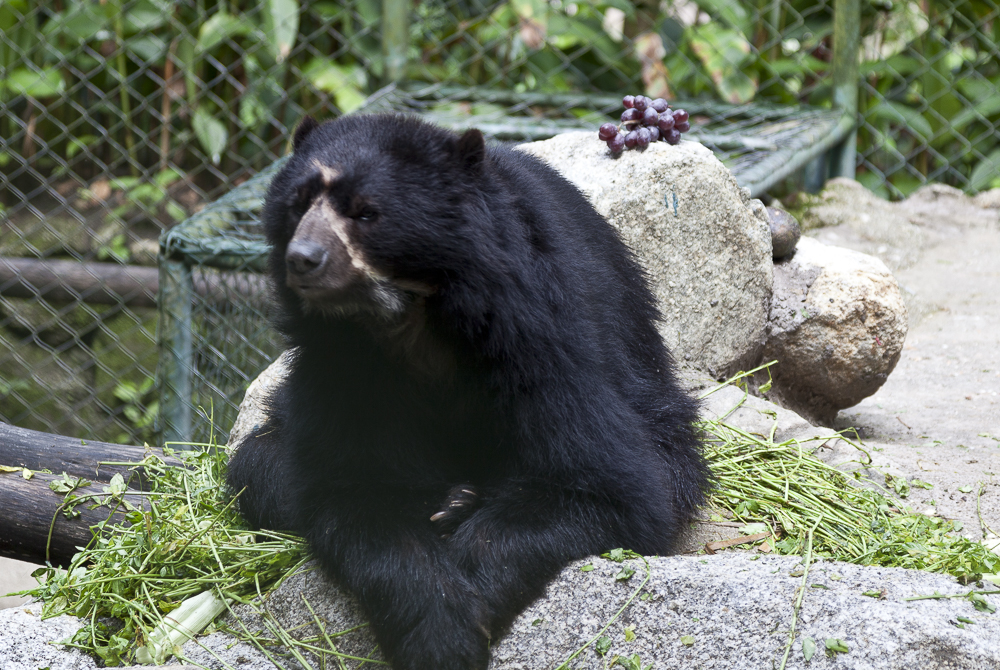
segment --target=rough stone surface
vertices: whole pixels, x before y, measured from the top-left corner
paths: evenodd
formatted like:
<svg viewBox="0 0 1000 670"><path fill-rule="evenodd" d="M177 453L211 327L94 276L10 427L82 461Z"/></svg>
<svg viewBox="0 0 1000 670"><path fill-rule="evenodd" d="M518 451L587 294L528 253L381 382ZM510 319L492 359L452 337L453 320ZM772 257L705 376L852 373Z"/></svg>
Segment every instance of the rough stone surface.
<svg viewBox="0 0 1000 670"><path fill-rule="evenodd" d="M905 200L895 205L907 218L910 222L921 227L940 230L954 228L962 230L994 226L998 223L998 213L978 203L956 188L941 184L931 184L920 188Z"/></svg>
<svg viewBox="0 0 1000 670"><path fill-rule="evenodd" d="M291 350L286 350L248 386L244 399L240 406L238 415L230 432L228 441L230 446L238 446L241 441L254 430L261 425L266 418L266 411L265 400L268 393L283 380L287 373L288 360L292 354Z"/></svg>
<svg viewBox="0 0 1000 670"><path fill-rule="evenodd" d="M895 271L911 267L921 256L923 250L971 229L1000 229L1000 189L984 192L972 199L950 186L932 184L920 188L904 201L895 203L881 199L853 180L837 178L828 182L823 192L815 196L802 195L799 207L803 207L800 219L807 234L828 244L847 247L879 258Z"/></svg>
<svg viewBox="0 0 1000 670"><path fill-rule="evenodd" d="M852 406L878 390L898 361L907 330L906 308L895 279L882 262L875 258L849 250L829 246L804 237L793 256L775 264L775 288L769 321L769 335L763 351L763 361L777 360L778 364L772 367L773 396L778 402L823 425L831 425L838 410Z"/></svg>
<svg viewBox="0 0 1000 670"><path fill-rule="evenodd" d="M647 269L664 316L661 331L675 358L721 377L754 362L762 346L772 283L770 226L762 203L749 198L718 159L702 145L685 141L675 147L659 142L642 151L626 151L617 159L590 133L567 133L548 140L519 146L544 160L573 182L619 231Z"/></svg>
<svg viewBox="0 0 1000 670"><path fill-rule="evenodd" d="M973 201L976 206L983 208L996 209L1000 209L1000 188L995 188L988 191L984 191L973 198Z"/></svg>
<svg viewBox="0 0 1000 670"><path fill-rule="evenodd" d="M89 670L97 667L93 659L78 650L54 645L49 643L69 639L83 626L80 619L66 615L44 620L40 619L41 605L9 608L0 611L0 669L5 670L36 670L47 667L51 670Z"/></svg>
<svg viewBox="0 0 1000 670"><path fill-rule="evenodd" d="M604 669L614 656L639 654L642 662L658 669L705 668L756 670L779 665L787 642L796 592L802 581L799 558L729 552L712 556L681 556L649 559L652 575L642 592L603 633L612 643L605 659L589 648L574 658L571 667L583 670ZM900 569L863 567L830 561L811 564L787 668L809 670L844 669L888 670L1000 668L1000 615L978 611L964 598L904 600L914 596L966 594L971 589L947 577ZM569 565L548 588L545 596L526 610L493 649L492 670L530 670L555 667L597 635L641 585L646 569L640 560L626 562L636 572L627 582L614 579L623 566L595 557ZM0 666L7 670L32 670L47 666L54 670L90 670L96 663L79 653L45 644L49 639L65 639L80 625L70 617L40 622L35 605L27 615L22 608L0 611ZM286 630L308 622L312 617L300 603L304 595L333 634L361 621L352 602L314 572L290 578L268 601L268 610ZM188 660L210 667L270 668L259 652L218 632L189 643L182 649ZM336 638L339 652L367 656L375 644L365 629ZM822 651L827 638L843 639L850 651L828 659ZM806 664L801 650L805 636L817 641L817 654ZM867 591L883 592L881 599L862 595ZM959 617L973 621L958 629ZM635 639L626 642L626 629L631 629ZM586 563L595 566L591 572L579 570ZM250 617L245 621L252 631L256 623ZM998 606L997 596L985 596ZM304 627L297 634L315 633Z"/></svg>
<svg viewBox="0 0 1000 670"><path fill-rule="evenodd" d="M786 211L772 207L766 207L769 218L772 243L772 257L776 260L786 257L794 251L797 243L801 236L801 229L797 220Z"/></svg>
<svg viewBox="0 0 1000 670"><path fill-rule="evenodd" d="M926 233L912 223L896 205L880 198L855 181L844 178L837 178L829 181L823 191L816 196L801 196L808 201L799 219L807 234L828 244L848 247L880 258L892 269L910 266L918 258L920 250L926 242Z"/></svg>

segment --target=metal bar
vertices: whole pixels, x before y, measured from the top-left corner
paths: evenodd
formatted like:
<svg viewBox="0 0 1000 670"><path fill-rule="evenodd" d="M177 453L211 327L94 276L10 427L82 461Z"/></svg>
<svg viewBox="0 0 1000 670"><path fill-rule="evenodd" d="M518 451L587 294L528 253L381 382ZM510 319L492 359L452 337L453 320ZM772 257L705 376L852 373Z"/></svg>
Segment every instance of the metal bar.
<svg viewBox="0 0 1000 670"><path fill-rule="evenodd" d="M760 197L776 184L797 172L811 161L841 142L851 133L855 126L855 117L845 115L825 138L803 150L786 158L782 157L782 163L778 166L773 165L768 161L764 161L755 170L736 176L740 185L749 188L751 192L751 197Z"/></svg>
<svg viewBox="0 0 1000 670"><path fill-rule="evenodd" d="M526 105L572 106L622 111L621 96L611 96L603 94L569 93L546 93L522 92L471 87L458 87L433 84L419 84L407 83L403 94L412 96L415 100L444 100L457 98L462 100L488 102L508 106ZM743 115L759 119L783 118L804 111L806 107L787 105L782 106L756 103L735 106L723 103L701 100L672 100L671 107L682 108L693 114L705 114L730 118Z"/></svg>
<svg viewBox="0 0 1000 670"><path fill-rule="evenodd" d="M834 4L833 75L833 106L856 120L858 112L858 102L860 27L860 0L836 0ZM831 176L854 177L856 162L856 133L852 132L834 154L831 164Z"/></svg>
<svg viewBox="0 0 1000 670"><path fill-rule="evenodd" d="M157 432L163 442L189 442L193 435L192 411L193 377L192 306L194 291L191 267L182 262L161 258L159 264L159 288L158 295L159 313L158 336L159 362L157 370L157 380L160 393L160 407L157 425Z"/></svg>
<svg viewBox="0 0 1000 670"><path fill-rule="evenodd" d="M401 81L406 76L407 54L409 43L409 10L412 3L408 0L382 0L382 49L385 60L385 72L387 80L393 82Z"/></svg>

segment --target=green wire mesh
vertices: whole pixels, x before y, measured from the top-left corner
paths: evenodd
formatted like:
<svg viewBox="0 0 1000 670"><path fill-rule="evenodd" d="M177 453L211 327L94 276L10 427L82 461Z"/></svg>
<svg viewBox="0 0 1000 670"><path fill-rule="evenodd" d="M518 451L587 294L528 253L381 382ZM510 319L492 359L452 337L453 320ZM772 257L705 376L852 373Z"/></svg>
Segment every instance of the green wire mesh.
<svg viewBox="0 0 1000 670"><path fill-rule="evenodd" d="M152 382L158 368L157 333L165 330L151 303L159 291L155 282L135 286L110 304L94 303L93 295L107 289L107 267L156 266L159 235L205 210L233 219L229 230L215 240L202 234L188 251L184 232L165 242L169 254L189 259L193 282L206 275L192 314L221 324L248 309L246 343L213 344L225 326L197 325L190 355L210 373L189 404L224 411L256 364L274 350L254 335L267 307L240 292L227 305L202 294L260 269L262 251L246 205L212 205L283 156L291 129L305 113L322 119L354 111L393 81L403 82L385 103L458 127L473 123L504 139L536 139L573 127L596 129L598 118L616 112L621 94L667 95L695 113L692 134L711 146L756 194L773 187L849 135L833 104L833 0L377 0L4 0L0 5L0 258L76 261L93 282L84 288L29 281L0 267L0 420L43 430L134 443L153 439L160 394ZM861 3L857 178L886 197L901 198L928 181L942 181L973 192L1000 184L1000 25L998 0L872 0Z"/></svg>

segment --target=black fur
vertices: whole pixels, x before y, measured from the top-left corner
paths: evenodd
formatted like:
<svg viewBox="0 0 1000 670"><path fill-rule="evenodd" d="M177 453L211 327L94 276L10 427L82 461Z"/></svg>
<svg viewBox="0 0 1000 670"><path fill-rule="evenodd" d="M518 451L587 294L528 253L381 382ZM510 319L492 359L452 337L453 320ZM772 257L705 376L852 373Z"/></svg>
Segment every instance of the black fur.
<svg viewBox="0 0 1000 670"><path fill-rule="evenodd" d="M231 461L229 481L250 524L304 533L324 569L361 601L384 653L397 670L465 670L486 668L489 646L568 561L620 546L646 554L667 554L701 500L708 479L693 427L698 405L677 386L673 364L654 325L659 314L643 273L630 251L575 187L539 160L507 147L485 146L478 130L460 136L409 117L351 116L295 132L295 154L274 180L266 199L264 222L273 250L269 265L281 310L278 326L295 350L288 379L270 396L270 421L242 444Z"/></svg>

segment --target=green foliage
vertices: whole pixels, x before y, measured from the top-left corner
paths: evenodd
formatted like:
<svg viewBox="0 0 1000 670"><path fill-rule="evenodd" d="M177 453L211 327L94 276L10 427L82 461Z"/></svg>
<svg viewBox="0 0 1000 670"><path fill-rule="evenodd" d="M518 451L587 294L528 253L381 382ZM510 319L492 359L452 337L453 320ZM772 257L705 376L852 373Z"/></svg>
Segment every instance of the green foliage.
<svg viewBox="0 0 1000 670"><path fill-rule="evenodd" d="M305 545L297 538L267 531L252 532L236 514L223 485L227 451L215 447L200 451L175 452L185 461L185 466L169 466L152 453L141 462L151 489L143 498L146 503L140 510L120 497L126 486L123 479L105 488L106 498L97 502L109 507L109 520L95 527L95 540L76 555L67 570L44 568L38 573L42 584L30 593L45 602L44 617L70 613L88 622L67 644L86 650L111 666L134 663L138 644L147 641L166 615L180 606L183 602L208 590L223 602L240 602L271 589L305 561ZM57 491L71 495L80 482L64 476ZM110 514L115 509L124 510L125 522L111 522Z"/></svg>
<svg viewBox="0 0 1000 670"><path fill-rule="evenodd" d="M810 519L823 519L812 533L813 555L859 564L917 569L950 574L966 582L1000 571L1000 557L983 545L959 535L954 521L909 511L879 491L876 482L866 481L858 474L853 478L813 457L807 446L795 440L779 443L720 422L704 421L701 425L717 487L710 499L710 508L724 510L739 521L765 523L772 533L771 548L779 554L802 555ZM902 496L910 487L898 478L886 476L886 483Z"/></svg>
<svg viewBox="0 0 1000 670"><path fill-rule="evenodd" d="M180 156L190 167L207 161L224 169L227 158L263 165L262 151L296 123L303 110L342 113L358 109L367 95L386 83L380 34L382 3L377 0L305 3L295 0L236 0L224 3L172 3L167 0L66 0L52 7L34 0L5 0L0 6L0 100L19 112L29 101L46 109L36 130L56 151L34 158L36 168L56 169L59 161L126 152L132 165L163 166ZM412 5L407 80L541 92L573 91L636 92L681 98L708 97L732 103L759 102L830 104L829 74L832 42L832 4L808 0L754 3L743 0L700 0L653 5L639 0L597 0L590 2L506 0L484 7L451 0L429 0ZM928 180L943 180L973 191L991 187L1000 177L1000 30L997 1L924 3L905 1L865 4L862 10L861 181L888 195L902 196ZM184 78L183 95L163 84L168 64ZM173 109L167 120L148 114L161 108L165 95ZM165 145L138 140L157 136L162 123L168 124ZM100 93L92 110L87 91Z"/></svg>

